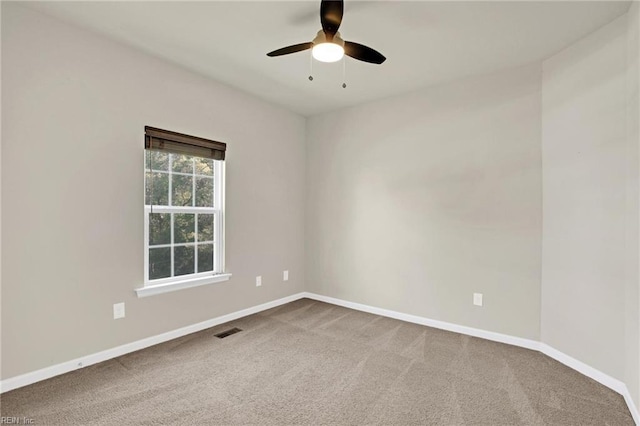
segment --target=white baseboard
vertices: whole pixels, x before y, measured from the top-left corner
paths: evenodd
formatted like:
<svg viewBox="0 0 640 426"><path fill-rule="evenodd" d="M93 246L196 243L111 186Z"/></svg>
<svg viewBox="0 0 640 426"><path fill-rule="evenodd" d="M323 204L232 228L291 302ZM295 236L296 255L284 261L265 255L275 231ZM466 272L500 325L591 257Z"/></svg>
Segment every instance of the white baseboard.
<svg viewBox="0 0 640 426"><path fill-rule="evenodd" d="M188 326L73 360L0 381L0 393L5 392L104 361L199 331L303 298L308 298L360 311L458 333L539 351L586 376L591 378L621 394L625 399L636 425L640 426L640 414L626 386L623 382L604 373L541 342L427 318L320 295L308 292L303 292Z"/></svg>
<svg viewBox="0 0 640 426"><path fill-rule="evenodd" d="M640 414L633 400L627 387L623 382L608 375L576 359L571 357L544 343L537 341L474 328L436 320L371 306L306 292L303 297L382 316L472 336L539 351L565 365L621 394L624 398L636 424L640 426Z"/></svg>
<svg viewBox="0 0 640 426"><path fill-rule="evenodd" d="M631 413L636 425L640 425L640 414L635 404L625 383L602 372L544 343L540 343L540 352L550 357L567 366L617 392L623 396Z"/></svg>
<svg viewBox="0 0 640 426"><path fill-rule="evenodd" d="M390 310L375 307L311 293L304 293L304 297L356 310L413 323L463 334L534 350L539 350L540 343L537 341L484 330L431 319Z"/></svg>
<svg viewBox="0 0 640 426"><path fill-rule="evenodd" d="M304 297L302 292L293 295L259 305L221 316L202 322L150 337L103 351L58 364L28 373L17 376L0 381L0 393L2 393L40 381L82 368L155 345L234 320L297 300Z"/></svg>
<svg viewBox="0 0 640 426"><path fill-rule="evenodd" d="M640 412L638 408L632 398L625 384L625 393L623 393L625 400L634 420L636 424L636 425L640 426Z"/></svg>
<svg viewBox="0 0 640 426"><path fill-rule="evenodd" d="M552 347L544 343L540 343L540 352L546 355L592 379L612 389L621 394L623 394L626 389L626 385L621 381L610 376Z"/></svg>

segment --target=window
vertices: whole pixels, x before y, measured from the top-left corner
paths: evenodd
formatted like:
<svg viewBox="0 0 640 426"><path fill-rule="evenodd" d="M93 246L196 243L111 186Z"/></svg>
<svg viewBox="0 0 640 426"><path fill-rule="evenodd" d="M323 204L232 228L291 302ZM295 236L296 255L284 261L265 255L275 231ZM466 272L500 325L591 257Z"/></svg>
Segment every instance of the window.
<svg viewBox="0 0 640 426"><path fill-rule="evenodd" d="M230 274L224 274L223 227L224 164L225 144L217 142L147 127L145 142L145 170L144 174L145 190L144 216L145 242L145 287L137 290L139 296L148 295L225 280L229 278Z"/></svg>

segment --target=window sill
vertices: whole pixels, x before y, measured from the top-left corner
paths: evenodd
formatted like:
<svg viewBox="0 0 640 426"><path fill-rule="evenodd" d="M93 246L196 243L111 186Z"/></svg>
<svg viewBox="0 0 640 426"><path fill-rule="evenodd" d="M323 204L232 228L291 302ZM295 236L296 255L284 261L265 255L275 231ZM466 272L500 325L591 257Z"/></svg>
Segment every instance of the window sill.
<svg viewBox="0 0 640 426"><path fill-rule="evenodd" d="M163 284L151 285L135 289L136 293L139 298L175 291L184 289L221 282L229 280L232 275L231 273L222 273L216 275L168 283Z"/></svg>

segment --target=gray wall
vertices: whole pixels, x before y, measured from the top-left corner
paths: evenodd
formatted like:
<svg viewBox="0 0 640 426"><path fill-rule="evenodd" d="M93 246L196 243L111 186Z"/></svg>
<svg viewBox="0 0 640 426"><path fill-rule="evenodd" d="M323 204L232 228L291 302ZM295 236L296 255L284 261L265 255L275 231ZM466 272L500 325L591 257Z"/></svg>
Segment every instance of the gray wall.
<svg viewBox="0 0 640 426"><path fill-rule="evenodd" d="M638 250L640 213L639 202L640 188L639 184L640 173L639 160L640 135L640 6L637 1L632 4L628 14L627 59L627 149L626 155L627 161L627 206L626 257L625 320L625 339L626 343L625 354L625 375L624 380L637 406L640 407L640 281L639 277L640 267L640 254Z"/></svg>
<svg viewBox="0 0 640 426"><path fill-rule="evenodd" d="M305 119L150 56L5 1L2 5L2 247L2 379L11 377L303 291ZM234 274L230 281L141 299L132 290L143 285L143 125L150 125L227 142L227 269ZM126 319L112 320L112 303L126 302ZM255 287L255 275L263 275L263 287ZM290 281L282 282L283 269L290 270Z"/></svg>
<svg viewBox="0 0 640 426"><path fill-rule="evenodd" d="M627 192L626 65L627 25L624 16L543 62L542 106L543 198L542 341L622 381L625 374L625 279L627 247ZM637 235L632 249L637 254Z"/></svg>
<svg viewBox="0 0 640 426"><path fill-rule="evenodd" d="M308 291L397 311L532 339L539 339L540 313L541 231L540 66L534 65L485 76L476 77L309 119L307 134L307 209L306 282ZM473 292L484 293L484 307L472 306Z"/></svg>

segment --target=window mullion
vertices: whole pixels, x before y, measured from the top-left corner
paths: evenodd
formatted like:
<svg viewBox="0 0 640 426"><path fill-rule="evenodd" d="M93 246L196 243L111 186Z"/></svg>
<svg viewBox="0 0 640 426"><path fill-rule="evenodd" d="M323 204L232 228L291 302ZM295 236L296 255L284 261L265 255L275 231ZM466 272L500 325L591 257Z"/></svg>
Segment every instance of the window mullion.
<svg viewBox="0 0 640 426"><path fill-rule="evenodd" d="M198 215L196 212L194 215L194 229L195 233L194 238L195 245L194 246L194 272L197 273L198 271ZM195 161L196 160L192 159L192 190L193 188L192 197L192 206L196 208L196 188L195 165Z"/></svg>
<svg viewBox="0 0 640 426"><path fill-rule="evenodd" d="M175 249L174 244L174 213L170 213L170 225L171 233L170 231L171 236L170 240L171 250L171 277L174 277L174 253Z"/></svg>
<svg viewBox="0 0 640 426"><path fill-rule="evenodd" d="M172 206L172 184L173 176L172 169L173 155L169 154L168 165L168 206Z"/></svg>
<svg viewBox="0 0 640 426"><path fill-rule="evenodd" d="M145 211L144 228L144 244L145 248L144 259L144 263L145 267L144 276L145 283L149 282L149 235L150 217L150 213L146 212Z"/></svg>
<svg viewBox="0 0 640 426"><path fill-rule="evenodd" d="M196 205L195 201L196 195L195 173L195 163L194 159L191 160L192 164L192 207L195 207Z"/></svg>
<svg viewBox="0 0 640 426"><path fill-rule="evenodd" d="M221 222L223 219L221 216L221 204L222 200L221 195L221 167L220 162L214 161L214 185L213 198L214 208L216 211L214 214L214 242L214 252L213 256L214 266L214 271L218 273L222 272L222 261L221 244L218 242L222 241L222 237L221 233L222 229Z"/></svg>
<svg viewBox="0 0 640 426"><path fill-rule="evenodd" d="M209 207L202 207L180 206L163 206L153 205L153 212L156 213L172 212L179 213L192 213L208 214L214 212L216 209ZM146 205L146 211L150 212L150 206Z"/></svg>
<svg viewBox="0 0 640 426"><path fill-rule="evenodd" d="M174 214L172 211L170 214L170 249L171 273L171 277L174 277L174 239ZM168 163L169 180L168 187L169 194L168 195L168 205L171 206L173 205L172 200L172 192L173 170L172 166L173 162L173 154L169 154Z"/></svg>
<svg viewBox="0 0 640 426"><path fill-rule="evenodd" d="M194 271L199 272L198 267L198 235L199 231L198 226L198 215L196 212L194 220L195 222L195 228L194 226L195 232L194 239L195 245L195 249L194 260L195 264L194 267Z"/></svg>

